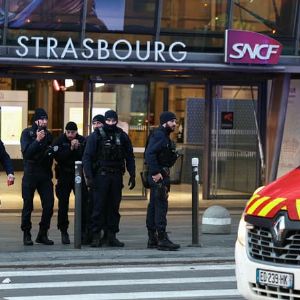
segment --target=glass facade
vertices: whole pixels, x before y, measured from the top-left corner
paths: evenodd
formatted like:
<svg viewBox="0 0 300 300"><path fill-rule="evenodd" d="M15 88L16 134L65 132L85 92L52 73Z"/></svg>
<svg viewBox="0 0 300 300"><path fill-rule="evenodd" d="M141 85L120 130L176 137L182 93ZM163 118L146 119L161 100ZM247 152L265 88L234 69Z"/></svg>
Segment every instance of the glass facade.
<svg viewBox="0 0 300 300"><path fill-rule="evenodd" d="M197 59L198 53L224 53L224 34L226 29L237 29L253 31L271 36L283 44L283 55L298 55L300 0L187 0L0 0L0 50L4 55L17 57L16 63L3 70L3 78L8 74L0 87L0 92L8 90L27 91L26 95L20 94L17 99L24 99L27 105L24 109L26 122L30 124L33 111L37 107L44 107L49 113L49 128L56 136L64 131L65 120L78 120L67 114L66 102L73 114L79 116L83 127L83 114L90 110L89 118L93 116L97 109L112 108L118 111L120 122L131 138L137 160L137 175L142 169L144 145L150 129L159 124L159 114L164 110L174 111L178 117L179 125L173 137L177 142L182 155L172 175L173 182L182 183L174 186L175 191L188 188L191 182L190 162L193 156L199 157L201 168L208 159L212 177L207 179L211 196L216 197L233 192L246 194L252 190L256 182L256 153L257 146L253 118L246 124L236 123L232 129L221 128L222 113L232 112L235 120L239 120L237 114L243 111L246 116L253 102L249 95L240 96L252 78L245 73L245 78L238 78L241 74L216 69L220 66L226 68L220 55L212 62ZM189 61L186 68L176 66L178 60L173 60L174 64L165 68L163 62L170 64L169 60L158 59L144 68L148 61L141 59L134 65L123 57L134 57L135 53L128 51L129 47L138 48L138 40L143 50L148 50L148 43L158 41L163 42L166 47L157 51L162 56L169 52L170 45L175 42L183 42L192 62L211 65L200 70L191 66ZM240 171L236 166L241 162L250 165L252 178L246 186L233 186L227 179L234 173L236 177ZM105 40L112 54L116 40L127 40L118 45L118 57L112 55L105 61L101 57L97 40ZM208 81L225 79L229 81L241 80L243 82L214 84L219 94L208 96ZM139 180L136 189L130 192L125 184L124 195L139 197L144 191ZM211 133L207 129L207 116L208 98L212 105L213 114ZM23 42L29 49L29 57L15 54L27 52L27 47L21 47L17 53L15 46L20 46L17 40L21 35L29 38ZM71 88L67 88L66 79L72 79L76 84ZM205 151L208 144L212 150L212 157L208 158ZM249 144L242 145L237 142L248 139L244 135L250 135ZM115 102L106 102L114 106L100 106L103 99ZM85 48L84 39L92 39ZM19 65L23 57L24 69ZM229 86L232 94L224 94L228 90ZM206 139L209 134L211 140L209 144ZM62 52L66 60L62 63ZM252 129L248 132L243 125ZM268 80L260 77L257 81ZM258 94L255 90L255 103ZM94 61L98 53L99 60ZM76 91L77 98L72 98ZM239 98L234 98L235 92Z"/></svg>
<svg viewBox="0 0 300 300"><path fill-rule="evenodd" d="M0 5L0 23L2 44L13 45L17 44L16 37L22 35L34 36L55 37L63 42L67 36L72 37L76 48L84 38L106 38L110 44L122 37L130 41L141 40L141 44L147 40L160 40L169 45L174 41L180 40L186 44L189 51L218 53L224 51L224 31L229 28L260 32L272 36L284 45L283 54L298 54L299 29L299 16L299 0L268 0L264 1L252 0L191 0L187 1L179 0L112 0L108 1L100 0L27 0L23 1L17 0L1 0Z"/></svg>

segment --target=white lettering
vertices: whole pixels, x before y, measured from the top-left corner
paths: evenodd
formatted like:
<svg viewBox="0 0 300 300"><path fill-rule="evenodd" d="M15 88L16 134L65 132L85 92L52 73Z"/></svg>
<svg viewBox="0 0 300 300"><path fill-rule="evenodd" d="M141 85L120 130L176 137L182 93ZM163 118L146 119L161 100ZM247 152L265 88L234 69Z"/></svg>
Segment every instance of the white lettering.
<svg viewBox="0 0 300 300"><path fill-rule="evenodd" d="M258 58L263 60L263 59L269 59L270 56L267 58L267 55L264 55L266 56L261 55L261 50L266 48L267 50L269 47L269 45L268 44L264 44L260 45L256 44L253 52L254 56L254 59L256 55Z"/></svg>
<svg viewBox="0 0 300 300"><path fill-rule="evenodd" d="M98 43L98 58L99 60L103 59L107 59L109 56L109 52L107 48L108 48L108 42L105 40L100 40L99 38ZM102 53L103 49L106 54L103 56L102 57ZM102 44L104 44L104 47L102 47Z"/></svg>
<svg viewBox="0 0 300 300"><path fill-rule="evenodd" d="M132 52L132 47L130 43L128 43L130 42L124 39L123 39L116 41L113 45L113 46L112 50L115 57L121 60L125 60L131 56ZM120 44L122 43L126 44L128 48L128 52L125 56L121 56L117 53L116 49L119 44Z"/></svg>
<svg viewBox="0 0 300 300"><path fill-rule="evenodd" d="M253 60L257 58L263 60L270 59L271 55L277 53L279 46L280 45L259 44L255 44L254 48L252 49L251 45L247 43L245 44L241 43L237 43L232 46L232 50L238 54L230 54L229 57L232 58L239 59L244 57L247 52L249 56ZM266 52L264 55L263 52L264 48Z"/></svg>
<svg viewBox="0 0 300 300"><path fill-rule="evenodd" d="M23 44L22 40L28 41L29 39L29 38L25 36L21 36L19 37L18 38L18 43L23 49L24 47L24 52L22 53L21 51L17 50L16 51L16 52L18 56L23 57L27 55L28 53L28 47L24 44Z"/></svg>
<svg viewBox="0 0 300 300"><path fill-rule="evenodd" d="M39 56L39 41L43 40L45 38L41 37L32 37L31 39L36 41L35 44L35 55L37 59Z"/></svg>
<svg viewBox="0 0 300 300"><path fill-rule="evenodd" d="M73 42L71 38L69 38L67 42L65 47L61 56L61 58L64 58L67 53L69 53L73 54L76 59L78 58Z"/></svg>
<svg viewBox="0 0 300 300"><path fill-rule="evenodd" d="M87 59L91 58L93 55L93 50L88 44L87 46L88 41L89 43L93 43L93 40L89 38L87 38L83 40L83 45L86 50L88 50L89 54L86 54L83 50L81 53L82 56Z"/></svg>
<svg viewBox="0 0 300 300"><path fill-rule="evenodd" d="M230 54L229 57L232 58L238 59L243 57L245 53L245 52L242 51L244 50L239 48L244 46L243 45L242 43L237 43L232 46L232 50L236 52L237 53L239 54L236 55Z"/></svg>
<svg viewBox="0 0 300 300"><path fill-rule="evenodd" d="M271 55L273 54L277 54L278 50L280 47L279 45L270 45L267 52L266 56L270 58Z"/></svg>
<svg viewBox="0 0 300 300"><path fill-rule="evenodd" d="M53 37L47 37L47 38L39 36L34 37L20 36L17 41L19 46L15 53L20 57L25 57L29 55L29 51L28 42L31 40L35 47L33 54L30 51L30 55L40 59L41 57L62 59L66 58L75 59L94 59L103 60L110 59L111 54L115 60L130 60L147 61L151 60L156 62L161 61L165 62L167 57L169 61L181 62L187 58L187 51L183 51L187 46L181 42L174 42L169 45L168 50L164 42L160 41L150 42L152 41L146 41L142 43L140 40L136 40L135 44L131 44L128 40L124 39L118 40L111 44L107 40L101 39L94 40L91 38L85 38L82 43L82 48L75 48L73 41L71 37L67 38L61 53L58 50L59 40ZM270 46L271 48L264 47L266 46L256 47L253 51L249 45L237 44L232 46L235 53L230 54L232 58L241 58L247 51L251 57L263 57L265 52L267 51L266 57L276 53L278 46ZM44 47L44 43L46 43L46 47ZM41 53L42 47L44 51Z"/></svg>
<svg viewBox="0 0 300 300"><path fill-rule="evenodd" d="M177 46L178 45L179 45L183 48L187 47L181 42L175 42L171 44L169 48L169 54L172 60L173 59L175 61L179 62L184 60L186 58L187 54L187 52L185 51L180 51L177 53L182 55L181 56L180 58L176 58L173 54L173 48Z"/></svg>
<svg viewBox="0 0 300 300"><path fill-rule="evenodd" d="M55 58L58 58L58 56L54 50L57 47L58 43L57 39L52 37L48 37L47 40L47 58L50 58L52 52L52 54L53 54ZM53 41L53 45L52 43Z"/></svg>
<svg viewBox="0 0 300 300"><path fill-rule="evenodd" d="M144 61L148 59L149 59L150 55L150 41L147 41L146 46L146 55L145 57L141 57L140 52L141 51L140 46L140 42L138 39L136 42L136 55L139 60Z"/></svg>
<svg viewBox="0 0 300 300"><path fill-rule="evenodd" d="M163 56L163 52L165 48L165 47L164 43L159 41L155 41L154 44L155 60L156 61L158 61L158 56L160 57L162 61L165 61L165 58Z"/></svg>

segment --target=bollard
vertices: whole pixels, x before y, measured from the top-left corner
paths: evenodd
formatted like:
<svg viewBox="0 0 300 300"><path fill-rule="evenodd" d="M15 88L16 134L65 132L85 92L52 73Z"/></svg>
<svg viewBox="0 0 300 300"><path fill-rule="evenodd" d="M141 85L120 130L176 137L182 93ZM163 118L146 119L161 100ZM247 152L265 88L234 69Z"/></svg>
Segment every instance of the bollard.
<svg viewBox="0 0 300 300"><path fill-rule="evenodd" d="M82 192L82 186L81 188L82 180L82 162L80 161L75 161L75 206L74 227L74 248L79 249L81 248L81 206L82 198L81 200Z"/></svg>
<svg viewBox="0 0 300 300"><path fill-rule="evenodd" d="M203 214L202 219L202 233L205 234L230 234L231 230L231 217L229 211L225 208L221 206L217 205L213 205L206 209Z"/></svg>
<svg viewBox="0 0 300 300"><path fill-rule="evenodd" d="M199 177L198 170L199 160L198 158L192 158L192 245L199 245L199 191L198 193Z"/></svg>

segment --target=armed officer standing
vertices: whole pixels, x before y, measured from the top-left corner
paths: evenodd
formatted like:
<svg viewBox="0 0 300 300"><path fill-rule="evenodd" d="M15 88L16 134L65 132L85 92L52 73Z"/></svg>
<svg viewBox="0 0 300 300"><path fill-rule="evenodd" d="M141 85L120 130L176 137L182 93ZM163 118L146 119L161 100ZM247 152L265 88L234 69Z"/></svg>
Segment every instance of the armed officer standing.
<svg viewBox="0 0 300 300"><path fill-rule="evenodd" d="M85 138L78 134L78 128L76 123L69 121L65 127L65 133L61 134L53 143L53 147L58 149L57 150L54 157L57 162L55 166L55 174L57 179L56 190L56 195L58 199L58 218L57 226L61 233L61 238L62 244L70 244L70 241L68 231L69 222L68 217L69 203L69 199L71 191L74 191L75 165L75 161L81 161L85 144ZM87 227L86 229L88 207L87 200L87 190L83 181L82 186L82 233L83 235L87 234Z"/></svg>
<svg viewBox="0 0 300 300"><path fill-rule="evenodd" d="M22 192L23 204L21 228L23 232L23 242L25 246L33 245L30 232L32 227L31 218L31 214L33 210L33 201L35 190L39 193L42 205L42 213L41 220L39 224L39 232L36 239L36 243L41 243L47 245L51 245L55 244L52 240L48 239L48 230L50 227L51 218L53 214L54 196L53 192L52 173L53 154L51 146L52 140L52 134L47 130L48 116L44 109L40 108L37 108L33 117L33 123L32 127L24 129L21 135L21 150L23 155L24 173L22 180Z"/></svg>
<svg viewBox="0 0 300 300"><path fill-rule="evenodd" d="M92 231L93 235L91 247L101 247L101 239L100 232L107 225L107 241L109 246L116 247L123 247L124 243L120 242L116 237L116 233L119 232L119 225L120 219L119 208L122 196L123 180L123 175L126 168L130 176L128 184L132 190L135 186L135 159L131 142L127 134L121 129L117 127L118 117L117 113L111 109L105 113L105 123L103 127L97 129L89 136L83 158L83 165L85 174L87 181L87 185L92 189L93 197Z"/></svg>
<svg viewBox="0 0 300 300"><path fill-rule="evenodd" d="M150 187L150 199L147 210L146 224L148 231L148 248L156 248L159 250L176 250L180 248L180 245L172 243L169 239L166 230L167 222L168 200L168 194L170 190L170 173L169 168L174 165L178 156L176 151L176 147L170 138L170 133L176 129L176 115L171 112L167 111L160 114L160 127L158 128L150 135L147 147L146 146L145 157L146 163L149 168L149 174L148 179Z"/></svg>

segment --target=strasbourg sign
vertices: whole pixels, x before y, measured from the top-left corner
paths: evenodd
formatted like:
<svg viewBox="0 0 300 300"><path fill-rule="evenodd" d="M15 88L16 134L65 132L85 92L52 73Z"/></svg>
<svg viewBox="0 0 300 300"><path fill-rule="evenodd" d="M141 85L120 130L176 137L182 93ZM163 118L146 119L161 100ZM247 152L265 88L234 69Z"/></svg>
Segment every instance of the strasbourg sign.
<svg viewBox="0 0 300 300"><path fill-rule="evenodd" d="M277 41L267 36L254 32L238 30L226 30L225 35L225 63L250 64L277 64L279 60L282 49L282 45Z"/></svg>
<svg viewBox="0 0 300 300"><path fill-rule="evenodd" d="M101 39L94 40L90 38L85 38L80 49L75 47L76 44L70 36L65 43L61 43L59 48L59 41L53 37L37 37L19 36L17 42L19 47L15 50L17 55L22 58L25 58L32 55L29 50L32 47L35 58L59 59L82 59L86 60L91 59L95 59L100 61L107 60L117 60L124 61L129 60L133 57L140 61L145 61L164 62L168 60L179 62L186 60L187 53L184 49L187 47L183 42L177 41L171 43L168 47L162 41L146 41L146 43L143 47L141 42L138 39L133 46L130 41L123 39L117 40L111 46L108 41Z"/></svg>

